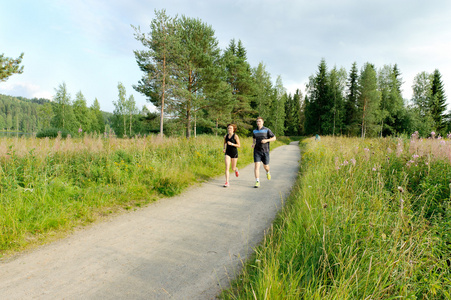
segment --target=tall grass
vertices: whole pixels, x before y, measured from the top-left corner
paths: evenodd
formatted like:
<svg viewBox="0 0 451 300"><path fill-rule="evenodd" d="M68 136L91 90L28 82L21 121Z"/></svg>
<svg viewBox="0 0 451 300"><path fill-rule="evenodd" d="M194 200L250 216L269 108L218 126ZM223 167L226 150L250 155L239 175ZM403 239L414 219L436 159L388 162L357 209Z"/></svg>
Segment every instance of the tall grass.
<svg viewBox="0 0 451 300"><path fill-rule="evenodd" d="M59 236L74 227L87 224L99 218L124 209L132 209L146 204L162 196L170 196L178 194L191 184L201 182L224 172L224 163L221 137L201 136L192 139L178 138L167 138L161 139L155 136L129 139L106 138L88 135L80 139L71 139L1 138L0 143L0 257L12 251L17 251ZM238 165L244 166L252 161L251 138L243 138Z"/></svg>
<svg viewBox="0 0 451 300"><path fill-rule="evenodd" d="M436 139L420 140L414 136L411 141L394 139L363 140L354 138L338 138L326 137L317 142L311 139L304 142L301 166L302 173L288 202L262 245L256 249L255 258L245 265L242 275L232 283L232 287L222 293L223 299L449 299L451 291L450 259L451 255L451 213L449 209L451 169L449 160L450 142Z"/></svg>

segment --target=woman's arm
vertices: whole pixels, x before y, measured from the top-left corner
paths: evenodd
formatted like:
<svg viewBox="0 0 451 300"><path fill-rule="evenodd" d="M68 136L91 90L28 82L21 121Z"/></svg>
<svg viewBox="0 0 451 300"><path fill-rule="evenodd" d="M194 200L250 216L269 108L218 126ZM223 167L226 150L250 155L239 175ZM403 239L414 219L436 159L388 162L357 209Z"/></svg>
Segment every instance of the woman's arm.
<svg viewBox="0 0 451 300"><path fill-rule="evenodd" d="M226 151L227 145L226 140L226 136L224 136L223 149L224 154Z"/></svg>
<svg viewBox="0 0 451 300"><path fill-rule="evenodd" d="M235 136L236 144L234 146L237 148L241 147L240 146L240 140L238 136L236 134Z"/></svg>

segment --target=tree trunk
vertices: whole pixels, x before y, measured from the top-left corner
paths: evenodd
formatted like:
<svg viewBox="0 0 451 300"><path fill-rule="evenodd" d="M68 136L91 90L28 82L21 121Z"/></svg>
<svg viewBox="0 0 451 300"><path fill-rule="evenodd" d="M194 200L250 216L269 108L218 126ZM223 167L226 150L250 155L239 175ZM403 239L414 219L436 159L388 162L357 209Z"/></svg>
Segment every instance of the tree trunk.
<svg viewBox="0 0 451 300"><path fill-rule="evenodd" d="M123 116L124 126L124 138L126 135L126 117L125 112Z"/></svg>
<svg viewBox="0 0 451 300"><path fill-rule="evenodd" d="M165 93L165 87L166 69L166 55L164 55L163 60L163 71L162 90L162 99L161 103L160 120L160 137L163 137L163 129L164 115L164 111Z"/></svg>
<svg viewBox="0 0 451 300"><path fill-rule="evenodd" d="M215 136L218 136L218 117L216 120L216 125Z"/></svg>
<svg viewBox="0 0 451 300"><path fill-rule="evenodd" d="M197 136L197 132L196 134L197 128L197 119L195 114L194 117L194 136L196 139Z"/></svg>
<svg viewBox="0 0 451 300"><path fill-rule="evenodd" d="M187 120L186 121L186 138L190 138L191 136L190 132L191 120L190 112L188 107L187 106L186 116Z"/></svg>
<svg viewBox="0 0 451 300"><path fill-rule="evenodd" d="M363 110L362 119L362 124L361 137L364 138L365 138L365 121L366 105L366 101L364 100Z"/></svg>

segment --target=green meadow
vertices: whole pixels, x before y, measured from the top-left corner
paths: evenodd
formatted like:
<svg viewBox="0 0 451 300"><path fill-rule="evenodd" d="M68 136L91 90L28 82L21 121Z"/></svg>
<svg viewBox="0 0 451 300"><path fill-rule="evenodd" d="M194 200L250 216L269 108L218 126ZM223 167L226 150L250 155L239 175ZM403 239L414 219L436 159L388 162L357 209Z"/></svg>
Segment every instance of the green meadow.
<svg viewBox="0 0 451 300"><path fill-rule="evenodd" d="M179 194L189 186L224 173L224 155L222 151L222 137L204 136L189 139L183 138L167 138L161 139L155 136L128 139L108 138L87 135L83 138L52 139L20 138L1 138L0 148L0 257L38 245L61 237L77 227L82 226L124 210L136 209L160 198ZM242 138L242 144L238 166L243 167L252 161L252 138ZM282 144L278 141L274 146Z"/></svg>
<svg viewBox="0 0 451 300"><path fill-rule="evenodd" d="M308 139L301 143L301 173L291 195L263 243L256 250L255 257L244 265L242 273L229 290L222 292L223 299L451 299L451 212L450 208L451 150L451 141L443 139L420 139L415 134L409 139L384 138L378 139L343 138L324 137L319 141Z"/></svg>
<svg viewBox="0 0 451 300"><path fill-rule="evenodd" d="M414 135L410 139L400 138L370 139L322 137L319 141L312 138L301 141L301 172L291 194L266 237L251 259L244 263L242 273L220 297L227 299L446 299L451 298L451 214L450 210L451 160L451 141L444 139L421 139ZM106 138L87 135L83 138L51 139L21 138L1 138L0 147L0 255L4 256L48 242L66 235L77 227L84 226L125 210L134 210L158 199L179 194L189 186L222 174L224 169L221 137L201 136L194 138L159 138L155 136L129 139ZM238 167L243 167L252 162L251 138L243 138ZM279 138L274 147L290 142L290 138Z"/></svg>

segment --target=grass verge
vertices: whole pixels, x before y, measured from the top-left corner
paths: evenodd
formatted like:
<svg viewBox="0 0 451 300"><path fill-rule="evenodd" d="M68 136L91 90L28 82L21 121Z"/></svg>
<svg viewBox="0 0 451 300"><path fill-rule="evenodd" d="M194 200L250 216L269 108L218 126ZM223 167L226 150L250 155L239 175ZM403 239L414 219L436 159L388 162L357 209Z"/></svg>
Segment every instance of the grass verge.
<svg viewBox="0 0 451 300"><path fill-rule="evenodd" d="M86 136L80 139L71 139L2 138L0 145L0 257L35 246L65 235L75 227L84 226L112 214L125 210L136 209L160 198L179 194L188 186L207 180L224 172L224 155L222 151L222 137L200 136L191 139L179 138L160 138L153 136L142 138L122 139ZM238 166L244 166L252 162L251 138L242 138L242 144ZM275 142L273 148L284 143Z"/></svg>
<svg viewBox="0 0 451 300"><path fill-rule="evenodd" d="M420 140L414 137L410 140L392 139L367 139L322 137L321 142L311 139L303 141L301 175L293 192L261 246L256 248L255 257L245 264L242 273L222 295L223 299L449 299L451 291L450 259L451 255L451 213L449 208L451 171L450 162L451 146L449 141L431 140Z"/></svg>

